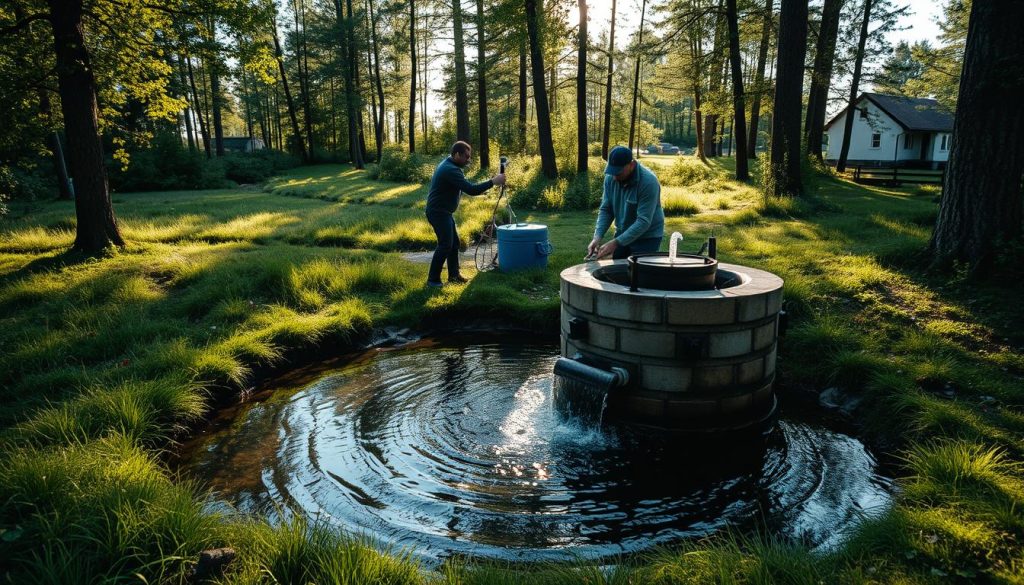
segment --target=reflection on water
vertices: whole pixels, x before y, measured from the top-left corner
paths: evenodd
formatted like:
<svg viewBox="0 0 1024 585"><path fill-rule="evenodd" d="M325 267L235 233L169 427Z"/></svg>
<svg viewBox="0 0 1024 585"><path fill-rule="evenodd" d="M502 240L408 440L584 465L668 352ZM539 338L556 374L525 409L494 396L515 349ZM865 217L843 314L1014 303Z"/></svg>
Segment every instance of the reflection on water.
<svg viewBox="0 0 1024 585"><path fill-rule="evenodd" d="M455 554L513 560L596 558L644 550L732 525L742 528L761 523L778 533L818 545L831 545L858 519L881 510L889 502L888 481L875 474L875 460L856 439L817 426L782 420L763 446L688 447L686 439L641 434L627 429L584 430L562 422L551 409L552 368L557 350L547 346L481 344L455 347L428 347L379 353L376 358L336 369L298 390L281 391L241 412L228 428L204 436L185 453L184 471L210 484L217 499L241 509L274 515L298 513L325 520L348 531L365 534L392 548L412 547L426 561Z"/></svg>

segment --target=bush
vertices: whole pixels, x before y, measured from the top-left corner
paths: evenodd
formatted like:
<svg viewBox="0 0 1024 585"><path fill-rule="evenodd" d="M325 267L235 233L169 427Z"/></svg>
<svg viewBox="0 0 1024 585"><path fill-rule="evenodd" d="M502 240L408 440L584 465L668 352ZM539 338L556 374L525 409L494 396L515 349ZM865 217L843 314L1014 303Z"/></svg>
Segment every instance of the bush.
<svg viewBox="0 0 1024 585"><path fill-rule="evenodd" d="M420 183L429 180L433 171L433 167L426 156L415 153L408 153L399 146L392 146L383 149L380 163L371 167L369 173L371 178L381 180L397 182Z"/></svg>
<svg viewBox="0 0 1024 585"><path fill-rule="evenodd" d="M110 182L112 190L125 192L138 191L211 189L229 187L231 181L239 183L260 183L282 170L297 166L300 161L295 156L269 149L246 153L234 153L207 160L202 152L190 152L182 145L179 137L173 133L165 132L157 135L148 149L131 153L127 169L117 164L110 164Z"/></svg>
<svg viewBox="0 0 1024 585"><path fill-rule="evenodd" d="M52 177L44 177L31 170L5 165L0 167L0 217L6 212L5 202L12 200L32 201L57 196L57 187Z"/></svg>
<svg viewBox="0 0 1024 585"><path fill-rule="evenodd" d="M659 172L659 179L662 185L666 186L687 187L703 181L708 181L721 176L718 172L694 157L680 157L667 169Z"/></svg>
<svg viewBox="0 0 1024 585"><path fill-rule="evenodd" d="M238 183L261 183L280 171L298 166L300 161L297 157L272 150L267 149L246 153L234 153L223 158L225 177Z"/></svg>

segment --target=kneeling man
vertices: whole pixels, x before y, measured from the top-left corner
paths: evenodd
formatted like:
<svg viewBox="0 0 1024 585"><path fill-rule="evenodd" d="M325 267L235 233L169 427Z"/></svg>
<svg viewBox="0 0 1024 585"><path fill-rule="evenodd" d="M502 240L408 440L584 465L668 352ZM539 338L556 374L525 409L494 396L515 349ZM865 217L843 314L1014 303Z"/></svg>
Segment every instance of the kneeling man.
<svg viewBox="0 0 1024 585"><path fill-rule="evenodd" d="M593 238L587 248L588 259L599 259L609 257L620 260L634 254L654 252L658 251L664 231L664 215L660 200L660 184L656 176L651 171L634 160L630 148L619 145L610 151L606 168L602 199L600 206ZM613 221L616 227L614 239L601 246L601 241Z"/></svg>

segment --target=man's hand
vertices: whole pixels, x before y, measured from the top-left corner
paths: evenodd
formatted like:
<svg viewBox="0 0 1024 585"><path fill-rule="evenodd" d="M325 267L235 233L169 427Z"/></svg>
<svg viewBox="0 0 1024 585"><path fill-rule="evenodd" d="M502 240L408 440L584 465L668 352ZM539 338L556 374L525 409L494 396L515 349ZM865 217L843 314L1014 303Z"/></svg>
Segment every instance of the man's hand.
<svg viewBox="0 0 1024 585"><path fill-rule="evenodd" d="M494 176L491 180L494 185L501 186L505 185L506 181L505 174L501 173Z"/></svg>
<svg viewBox="0 0 1024 585"><path fill-rule="evenodd" d="M596 259L596 255L601 242L600 238L595 237L590 242L587 247L587 253L586 260Z"/></svg>
<svg viewBox="0 0 1024 585"><path fill-rule="evenodd" d="M597 251L597 259L603 259L601 258L611 257L618 247L618 243L614 238L607 243L600 247Z"/></svg>

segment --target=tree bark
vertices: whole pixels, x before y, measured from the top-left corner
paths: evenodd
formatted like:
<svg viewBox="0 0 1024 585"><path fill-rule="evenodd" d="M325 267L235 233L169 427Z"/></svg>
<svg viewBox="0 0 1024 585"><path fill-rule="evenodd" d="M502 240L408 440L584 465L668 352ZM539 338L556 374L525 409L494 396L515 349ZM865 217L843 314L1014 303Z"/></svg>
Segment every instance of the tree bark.
<svg viewBox="0 0 1024 585"><path fill-rule="evenodd" d="M826 112L841 11L843 0L825 0L815 54L805 125L805 134L808 154L822 161L823 135Z"/></svg>
<svg viewBox="0 0 1024 585"><path fill-rule="evenodd" d="M527 63L526 38L521 36L519 46L519 84L518 133L518 143L522 151L526 152L527 107L528 101Z"/></svg>
<svg viewBox="0 0 1024 585"><path fill-rule="evenodd" d="M202 109L199 105L199 97L194 74L191 58L186 56L187 69L193 97L193 102L196 106L195 110L200 129L200 134L203 141L204 151L207 159L212 158L212 152L209 128L205 121Z"/></svg>
<svg viewBox="0 0 1024 585"><path fill-rule="evenodd" d="M737 154L736 159L736 179L740 181L747 181L749 177L747 159L744 94L738 27L738 13L736 0L726 0L729 36L734 114L734 122L732 126L732 133L735 137ZM732 139L729 144L730 155L732 150Z"/></svg>
<svg viewBox="0 0 1024 585"><path fill-rule="evenodd" d="M340 0L335 0L336 18L340 35L341 60L343 65L343 78L345 89L345 96L348 140L350 161L356 169L364 168L363 150L360 145L358 129L358 118L360 114L359 97L356 90L354 76L357 62L353 36L351 0L348 0L348 16L346 16Z"/></svg>
<svg viewBox="0 0 1024 585"><path fill-rule="evenodd" d="M376 152L377 156L376 160L379 163L381 159L384 139L385 102L380 69L380 57L377 33L376 22L373 11L373 0L366 0L369 8L371 38L372 42L374 59L374 77L377 95L378 109L378 114L375 119Z"/></svg>
<svg viewBox="0 0 1024 585"><path fill-rule="evenodd" d="M211 92L212 122L213 120L215 151L217 156L221 157L225 155L223 126L222 121L222 95L220 87L220 78L217 70L218 66L216 57L210 64L209 69Z"/></svg>
<svg viewBox="0 0 1024 585"><path fill-rule="evenodd" d="M285 95L287 108L291 123L294 139L294 146L300 150L302 160L307 163L310 162L310 156L306 149L306 145L298 124L296 111L288 83L283 60L283 54L278 36L275 17L273 24L273 36L275 51L275 55L282 83L282 87Z"/></svg>
<svg viewBox="0 0 1024 585"><path fill-rule="evenodd" d="M50 10L49 19L53 31L57 73L62 112L69 145L71 171L75 181L76 235L73 249L89 254L99 253L111 245L121 246L125 243L119 231L110 196L99 129L96 84L90 57L84 36L82 19L83 7L81 0L48 0Z"/></svg>
<svg viewBox="0 0 1024 585"><path fill-rule="evenodd" d="M601 158L608 161L608 140L611 134L611 75L614 70L615 54L615 0L611 0L611 29L608 35L608 75L605 81L604 90L604 128L602 129L601 144Z"/></svg>
<svg viewBox="0 0 1024 585"><path fill-rule="evenodd" d="M761 100L765 92L764 81L768 53L773 25L773 0L766 0L763 25L757 60L753 99L751 113L751 122L749 130L748 151L748 158L756 158L756 149L759 131Z"/></svg>
<svg viewBox="0 0 1024 585"><path fill-rule="evenodd" d="M468 108L467 85L465 66L463 27L461 0L452 0L452 9L454 40L454 67L455 89L456 123L456 139L468 142L470 138L470 129Z"/></svg>
<svg viewBox="0 0 1024 585"><path fill-rule="evenodd" d="M476 12L477 18L476 22L478 38L477 43L477 74L478 96L479 126L480 139L478 147L481 168L486 169L490 167L488 111L486 84L486 54L483 0L476 0Z"/></svg>
<svg viewBox="0 0 1024 585"><path fill-rule="evenodd" d="M632 152L634 146L635 130L637 114L637 104L639 85L639 78L643 45L643 32L646 4L646 0L642 0L642 6L640 23L638 37L638 43L635 67L631 117L630 124L629 147Z"/></svg>
<svg viewBox="0 0 1024 585"><path fill-rule="evenodd" d="M806 50L808 6L807 0L782 0L781 5L778 56L776 70L776 81L772 130L770 171L773 196L799 196L802 190L801 169L801 134L802 88Z"/></svg>
<svg viewBox="0 0 1024 585"><path fill-rule="evenodd" d="M193 123L192 122L192 112L188 95L189 94L187 77L184 65L184 57L179 54L177 61L179 75L181 87L181 96L185 102L184 114L186 131L187 143L189 152L196 152L197 148L195 143Z"/></svg>
<svg viewBox="0 0 1024 585"><path fill-rule="evenodd" d="M1016 0L992 0L988 2L975 1L971 8L949 162L946 172L940 208L930 245L936 267L955 261L963 262L974 276L984 277L991 272L1001 245L1020 241L1022 234L1022 213L1024 166L1024 111L1020 106L1020 96L1024 94L1024 39L1018 27L1024 20L1024 3Z"/></svg>
<svg viewBox="0 0 1024 585"><path fill-rule="evenodd" d="M408 122L409 144L409 153L415 153L415 128L416 118L415 114L416 98L417 66L415 33L416 27L415 4L415 0L409 0L410 28L411 72L409 102L409 115Z"/></svg>
<svg viewBox="0 0 1024 585"><path fill-rule="evenodd" d="M552 179L557 178L557 166L553 144L552 130L545 86L543 53L538 32L538 19L536 0L525 0L526 15L529 40L535 108L538 128L538 145L542 161L542 172L547 178Z"/></svg>
<svg viewBox="0 0 1024 585"><path fill-rule="evenodd" d="M857 52L855 58L855 64L849 99L844 122L844 130L839 157L836 168L837 172L845 172L847 160L849 152L851 135L855 114L854 114L867 38L872 4L872 0L864 0L864 11Z"/></svg>
<svg viewBox="0 0 1024 585"><path fill-rule="evenodd" d="M577 173L585 173L588 168L588 141L586 92L587 50L588 37L587 32L587 9L586 0L579 0L579 15L577 80L576 84L577 94L577 162L576 169Z"/></svg>
<svg viewBox="0 0 1024 585"><path fill-rule="evenodd" d="M607 160L609 148L611 116L612 102L612 84L614 64L614 42L616 11L616 0L612 0L610 31L608 54L607 74L605 92L605 105L602 144L602 159Z"/></svg>

